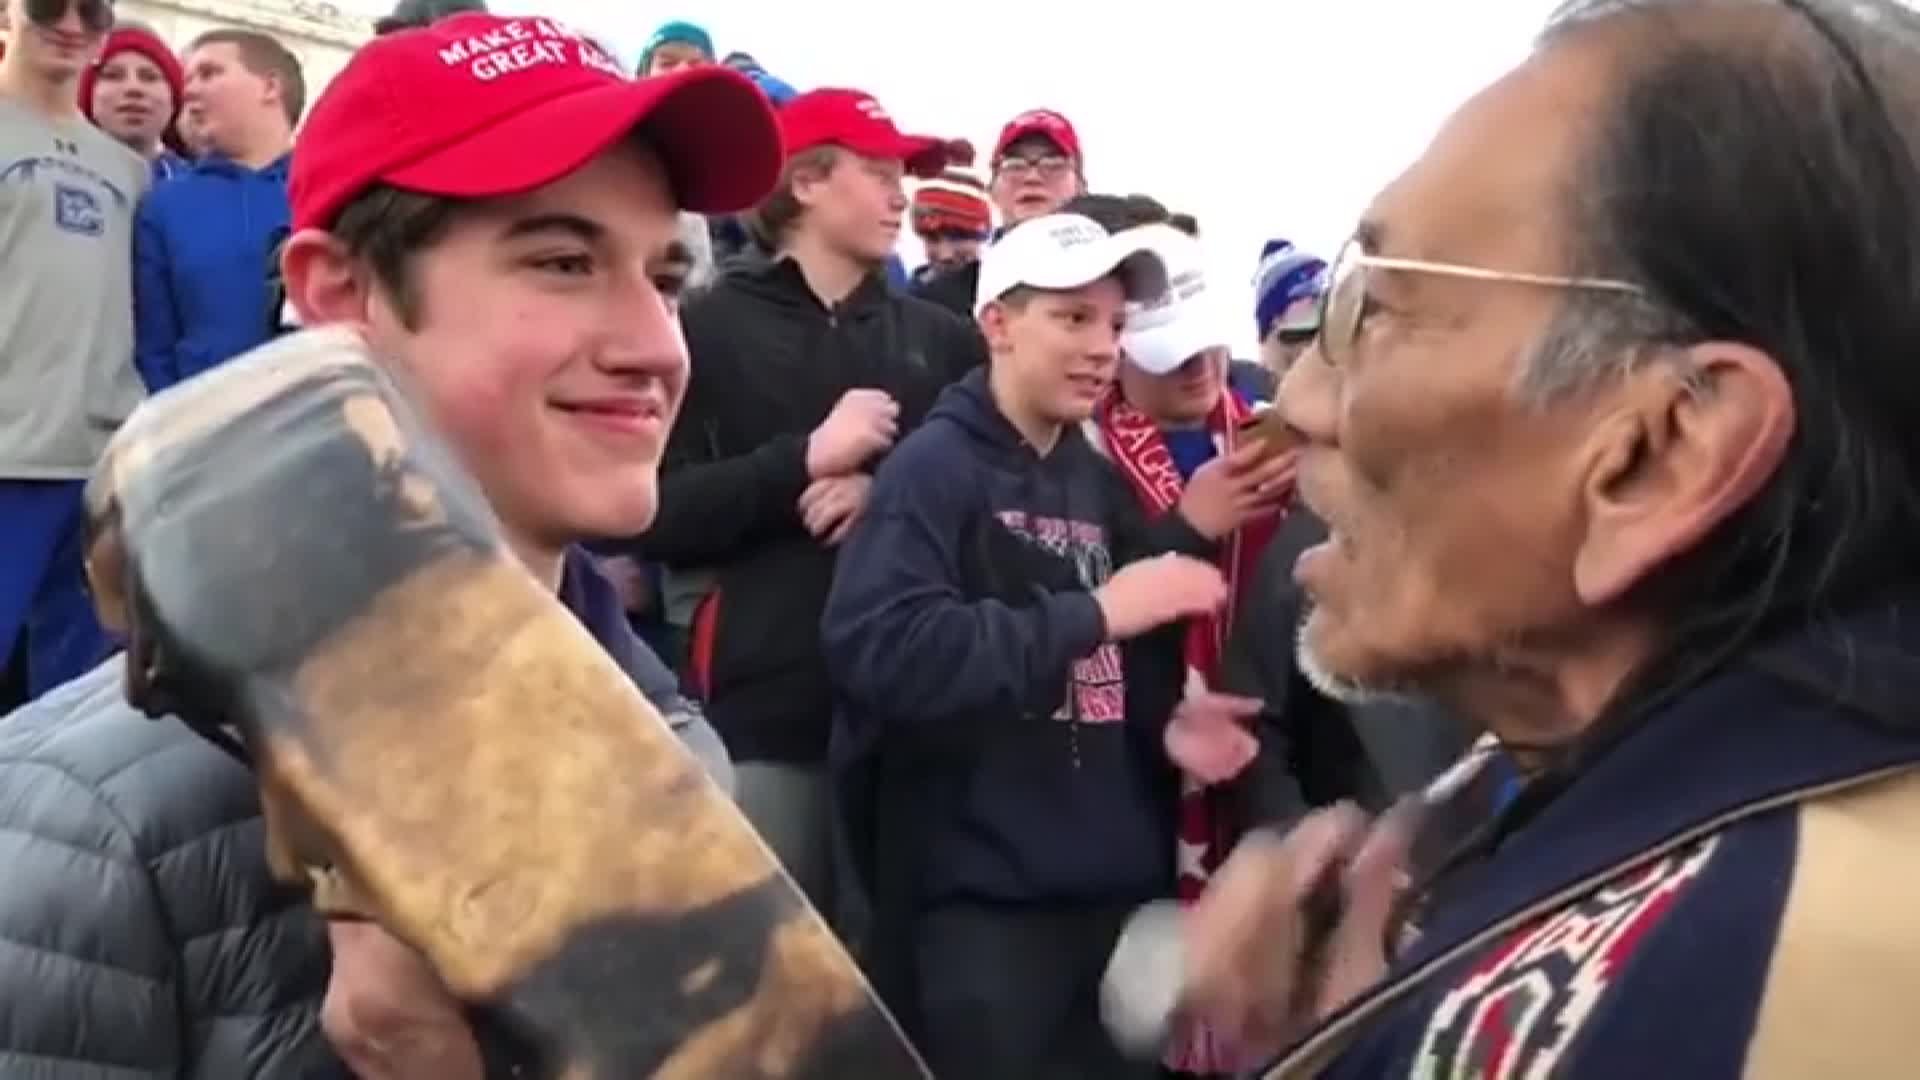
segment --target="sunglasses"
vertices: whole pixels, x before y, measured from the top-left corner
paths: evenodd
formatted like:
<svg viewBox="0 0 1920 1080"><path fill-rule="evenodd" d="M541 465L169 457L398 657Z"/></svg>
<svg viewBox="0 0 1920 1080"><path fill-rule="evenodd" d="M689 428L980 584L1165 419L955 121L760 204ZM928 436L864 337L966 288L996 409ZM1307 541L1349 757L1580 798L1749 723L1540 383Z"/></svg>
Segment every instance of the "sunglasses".
<svg viewBox="0 0 1920 1080"><path fill-rule="evenodd" d="M1519 284L1550 288L1594 290L1642 295L1645 290L1634 284L1614 279L1567 276L1496 270L1476 266L1380 256L1367 252L1364 237L1354 237L1344 245L1329 271L1327 287L1321 297L1317 321L1319 350L1322 361L1334 369L1344 366L1351 358L1370 310L1368 276L1371 271L1409 272L1486 282Z"/></svg>
<svg viewBox="0 0 1920 1080"><path fill-rule="evenodd" d="M1269 339L1287 346L1304 346L1311 343L1320 331L1317 319L1313 324L1275 325L1269 333Z"/></svg>
<svg viewBox="0 0 1920 1080"><path fill-rule="evenodd" d="M114 10L112 0L26 0L26 13L29 20L35 24L44 27L51 27L62 19L70 9L76 10L87 31L98 33L110 30L114 23Z"/></svg>

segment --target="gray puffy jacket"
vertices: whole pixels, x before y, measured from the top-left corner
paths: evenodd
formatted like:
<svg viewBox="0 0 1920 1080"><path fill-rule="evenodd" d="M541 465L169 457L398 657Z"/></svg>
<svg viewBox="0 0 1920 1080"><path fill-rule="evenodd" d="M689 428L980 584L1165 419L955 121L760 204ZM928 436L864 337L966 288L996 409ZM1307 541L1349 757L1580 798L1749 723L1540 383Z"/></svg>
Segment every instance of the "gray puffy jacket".
<svg viewBox="0 0 1920 1080"><path fill-rule="evenodd" d="M13 1080L136 1080L140 1078L327 1078L349 1076L327 1046L316 1019L329 971L324 929L299 894L274 886L267 867L255 782L246 769L177 722L149 720L123 702L121 661L117 658L0 720L0 1075Z"/></svg>

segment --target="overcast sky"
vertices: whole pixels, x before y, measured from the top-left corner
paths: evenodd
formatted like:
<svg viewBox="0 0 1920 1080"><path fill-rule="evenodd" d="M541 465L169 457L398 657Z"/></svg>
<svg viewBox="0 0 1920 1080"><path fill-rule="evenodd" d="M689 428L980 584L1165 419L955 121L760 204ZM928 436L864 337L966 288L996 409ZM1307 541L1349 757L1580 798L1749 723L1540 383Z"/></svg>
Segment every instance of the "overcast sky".
<svg viewBox="0 0 1920 1080"><path fill-rule="evenodd" d="M1329 256L1374 192L1419 152L1440 121L1464 98L1522 57L1553 0L1268 0L1262 3L1197 0L1125 10L1081 0L975 0L945 7L873 0L829 0L816 4L754 0L676 0L673 7L609 0L493 0L493 10L552 15L609 40L631 62L654 27L669 19L685 18L707 27L721 53L743 48L796 87L853 86L875 94L905 129L970 139L986 154L1001 122L1030 107L1054 107L1073 119L1085 143L1089 181L1095 190L1145 193L1198 216L1220 284L1243 291L1263 239L1281 235ZM345 0L342 7L384 13L392 0Z"/></svg>

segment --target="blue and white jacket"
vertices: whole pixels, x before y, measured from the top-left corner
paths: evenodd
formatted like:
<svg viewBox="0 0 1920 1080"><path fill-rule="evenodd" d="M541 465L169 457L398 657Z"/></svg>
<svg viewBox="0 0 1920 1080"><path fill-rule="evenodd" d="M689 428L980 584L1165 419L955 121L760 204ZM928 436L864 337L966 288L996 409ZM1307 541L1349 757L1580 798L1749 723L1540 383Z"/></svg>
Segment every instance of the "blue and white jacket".
<svg viewBox="0 0 1920 1080"><path fill-rule="evenodd" d="M1334 1016L1262 1074L1271 1078L1627 1078L1863 1080L1920 1075L1920 1028L1912 1014L1920 995L1920 589L1908 589L1844 618L1763 645L1644 721L1429 901L1414 940L1394 959L1387 979Z"/></svg>

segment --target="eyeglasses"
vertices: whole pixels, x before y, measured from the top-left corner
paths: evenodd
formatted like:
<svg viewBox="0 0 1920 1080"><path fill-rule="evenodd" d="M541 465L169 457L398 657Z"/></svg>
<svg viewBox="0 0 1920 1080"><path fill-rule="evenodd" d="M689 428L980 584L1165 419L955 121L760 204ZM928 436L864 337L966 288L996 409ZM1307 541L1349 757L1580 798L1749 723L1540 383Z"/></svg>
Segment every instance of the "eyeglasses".
<svg viewBox="0 0 1920 1080"><path fill-rule="evenodd" d="M114 25L114 12L112 0L26 0L26 14L30 21L43 27L53 27L71 8L76 8L84 26L91 32L104 32Z"/></svg>
<svg viewBox="0 0 1920 1080"><path fill-rule="evenodd" d="M1060 155L1050 155L1042 157L1007 156L997 163L997 173L1011 180L1023 180L1036 174L1047 180L1057 179L1067 174L1073 165L1072 158Z"/></svg>
<svg viewBox="0 0 1920 1080"><path fill-rule="evenodd" d="M1577 277L1497 270L1458 264L1388 257L1367 253L1358 237L1348 241L1333 263L1328 276L1328 284L1319 304L1318 350L1324 363L1332 367L1342 367L1351 357L1368 311L1368 272L1373 269L1410 272L1490 282L1528 285L1551 288L1593 290L1643 295L1643 288L1630 282L1605 278Z"/></svg>

